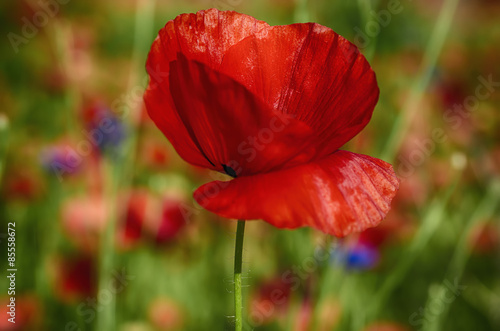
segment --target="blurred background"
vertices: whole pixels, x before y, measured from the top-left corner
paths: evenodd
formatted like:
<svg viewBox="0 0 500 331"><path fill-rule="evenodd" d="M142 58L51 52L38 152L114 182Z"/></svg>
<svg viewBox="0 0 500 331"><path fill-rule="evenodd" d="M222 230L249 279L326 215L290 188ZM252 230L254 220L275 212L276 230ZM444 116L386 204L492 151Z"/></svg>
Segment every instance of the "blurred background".
<svg viewBox="0 0 500 331"><path fill-rule="evenodd" d="M245 330L361 330L365 331L458 330L500 330L500 235L499 231L500 119L500 0L395 1L259 0L156 1L152 0L93 1L63 0L9 0L1 2L0 156L0 330L98 330L143 331L166 330L231 330L233 310L231 277L236 224L202 210L190 197L196 187L220 176L182 162L145 112L141 97L148 80L145 70L146 54L159 29L179 14L213 7L246 13L273 25L312 21L324 24L358 45L376 71L381 93L371 123L343 149L378 157L393 163L402 185L386 219L376 228L341 239L330 238L311 229L279 230L259 221L247 224L244 256L245 286L244 292ZM8 222L15 222L15 324L9 322L8 266Z"/></svg>

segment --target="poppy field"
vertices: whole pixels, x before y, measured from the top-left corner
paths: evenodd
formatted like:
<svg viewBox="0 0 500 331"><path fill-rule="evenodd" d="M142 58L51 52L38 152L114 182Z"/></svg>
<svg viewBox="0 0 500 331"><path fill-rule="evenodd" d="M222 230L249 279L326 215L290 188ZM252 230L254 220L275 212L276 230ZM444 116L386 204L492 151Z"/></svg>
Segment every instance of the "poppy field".
<svg viewBox="0 0 500 331"><path fill-rule="evenodd" d="M500 330L500 43L499 0L369 0L347 1L317 0L198 0L182 1L126 0L120 1L10 0L1 2L0 151L0 331L196 331L200 330L383 331Z"/></svg>

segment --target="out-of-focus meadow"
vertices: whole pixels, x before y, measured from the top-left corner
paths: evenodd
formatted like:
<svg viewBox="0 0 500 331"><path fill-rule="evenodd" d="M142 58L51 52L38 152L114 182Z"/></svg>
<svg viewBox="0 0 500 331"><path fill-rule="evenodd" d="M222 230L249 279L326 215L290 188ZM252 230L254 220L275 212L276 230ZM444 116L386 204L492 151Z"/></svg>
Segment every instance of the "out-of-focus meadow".
<svg viewBox="0 0 500 331"><path fill-rule="evenodd" d="M391 330L500 330L500 236L499 232L500 166L500 1L490 0L290 1L286 0L124 1L10 0L1 2L0 151L0 330L99 330L143 331L164 330L231 330L233 308L231 278L236 223L203 211L190 196L199 185L220 177L182 162L145 112L141 97L147 82L145 59L159 28L179 14L213 7L244 12L273 25L314 21L332 28L360 47L376 71L381 94L370 125L343 149L382 158L393 163L402 185L386 219L378 227L343 239L331 239L311 229L279 230L260 221L247 223L244 257L245 330ZM15 324L8 321L11 279L7 278L10 261L15 265ZM8 222L15 222L15 261L8 259L9 247Z"/></svg>

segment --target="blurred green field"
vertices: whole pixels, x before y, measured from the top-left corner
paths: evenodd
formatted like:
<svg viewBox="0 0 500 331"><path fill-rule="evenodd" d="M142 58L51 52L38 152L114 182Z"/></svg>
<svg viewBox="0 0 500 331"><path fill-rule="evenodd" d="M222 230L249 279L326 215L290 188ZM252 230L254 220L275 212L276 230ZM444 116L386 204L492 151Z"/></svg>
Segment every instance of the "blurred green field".
<svg viewBox="0 0 500 331"><path fill-rule="evenodd" d="M145 68L147 53L159 29L179 14L213 7L246 13L273 25L312 21L328 26L359 46L376 72L381 94L370 125L342 149L381 158L393 164L402 186L386 219L376 228L341 239L331 238L311 229L281 230L260 221L248 222L244 250L244 330L343 331L500 330L500 42L500 0L392 1L272 0L106 1L6 0L0 3L1 48L0 105L0 331L76 331L233 330L232 268L236 223L206 212L192 200L193 189L222 175L195 168L182 161L145 112L141 97L148 80ZM16 324L9 322L9 273L15 267ZM15 237L15 260L8 261L9 245ZM9 235L9 223L15 223L15 235ZM92 138L102 141L97 149L92 143Z"/></svg>

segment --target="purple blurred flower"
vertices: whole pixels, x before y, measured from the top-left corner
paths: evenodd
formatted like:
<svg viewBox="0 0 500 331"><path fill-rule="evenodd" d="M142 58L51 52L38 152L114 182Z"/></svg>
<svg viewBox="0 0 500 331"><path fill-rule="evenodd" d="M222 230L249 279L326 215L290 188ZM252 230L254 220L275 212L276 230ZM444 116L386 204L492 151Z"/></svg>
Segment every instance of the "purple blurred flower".
<svg viewBox="0 0 500 331"><path fill-rule="evenodd" d="M85 124L86 130L82 130L84 134L101 153L108 153L115 154L126 137L126 128L123 122L106 106L99 102L94 102L91 106L87 107L83 111L83 119Z"/></svg>
<svg viewBox="0 0 500 331"><path fill-rule="evenodd" d="M102 152L113 152L120 147L126 136L126 131L124 123L117 118L109 109L105 108L101 108L98 114L98 117L94 122L90 123L89 129L92 132L96 132L98 129L102 135L102 139L101 143L97 144L97 148ZM103 123L106 123L106 127L109 129L103 129Z"/></svg>
<svg viewBox="0 0 500 331"><path fill-rule="evenodd" d="M39 156L40 164L42 169L51 174L58 174L62 170L64 170L64 173L73 174L79 171L81 167L81 164L75 156L74 151L69 145L61 144L57 145L54 145L43 148Z"/></svg>

